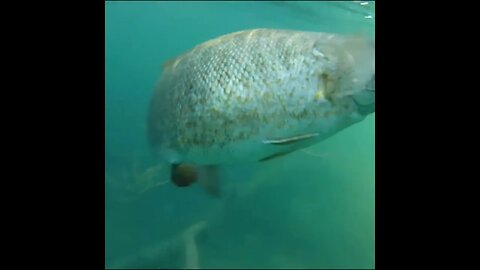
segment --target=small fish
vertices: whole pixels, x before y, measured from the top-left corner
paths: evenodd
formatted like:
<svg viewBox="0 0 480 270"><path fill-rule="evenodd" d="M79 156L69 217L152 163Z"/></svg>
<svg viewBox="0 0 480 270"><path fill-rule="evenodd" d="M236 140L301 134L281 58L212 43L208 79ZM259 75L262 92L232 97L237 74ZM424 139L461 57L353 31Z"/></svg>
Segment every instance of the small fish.
<svg viewBox="0 0 480 270"><path fill-rule="evenodd" d="M375 111L374 87L375 75L375 42L365 37L349 36L327 33L269 29L253 29L228 34L205 42L166 63L151 100L148 116L148 132L150 144L163 162L171 165L171 179L178 186L189 186L198 181L213 195L219 195L217 168L225 164L266 161L315 144L360 121Z"/></svg>

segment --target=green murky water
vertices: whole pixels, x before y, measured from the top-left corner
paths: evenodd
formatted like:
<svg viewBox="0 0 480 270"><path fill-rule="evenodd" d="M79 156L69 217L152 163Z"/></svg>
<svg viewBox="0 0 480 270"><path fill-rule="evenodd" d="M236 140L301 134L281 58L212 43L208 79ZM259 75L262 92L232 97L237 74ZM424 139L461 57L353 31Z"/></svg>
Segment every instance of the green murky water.
<svg viewBox="0 0 480 270"><path fill-rule="evenodd" d="M312 147L272 161L251 169L236 168L232 173L235 180L224 179L231 192L221 199L211 198L197 186L182 190L168 183L134 196L124 188L134 181L158 180L154 170L156 164L146 141L146 120L149 101L163 62L184 52L197 44L220 35L240 30L259 27L369 35L374 37L375 15L374 2L294 2L279 1L275 2L105 2L106 27L105 143L106 188L105 211L105 268L185 268L191 261L191 248L197 249L198 261L192 263L202 268L375 268L375 114L371 115L365 120ZM185 232L196 224L204 224L203 228L190 238Z"/></svg>

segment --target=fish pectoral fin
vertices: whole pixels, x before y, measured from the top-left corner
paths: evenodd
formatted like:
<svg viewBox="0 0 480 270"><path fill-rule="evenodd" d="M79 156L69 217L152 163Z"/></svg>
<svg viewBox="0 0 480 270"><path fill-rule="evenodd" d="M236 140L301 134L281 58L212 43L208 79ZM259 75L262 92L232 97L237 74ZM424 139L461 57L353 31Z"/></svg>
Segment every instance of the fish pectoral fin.
<svg viewBox="0 0 480 270"><path fill-rule="evenodd" d="M264 144L279 145L287 145L292 144L310 139L311 139L318 136L320 134L318 133L310 133L306 134L303 134L301 135L284 138L274 139L267 139L263 141Z"/></svg>
<svg viewBox="0 0 480 270"><path fill-rule="evenodd" d="M205 166L199 167L199 173L198 182L201 187L210 195L214 197L219 198L221 195L219 174L219 170L218 166L214 165L208 165L210 166Z"/></svg>
<svg viewBox="0 0 480 270"><path fill-rule="evenodd" d="M292 152L293 151L284 151L286 152L281 152L275 153L260 159L259 162L263 162L278 158L278 157L282 157Z"/></svg>

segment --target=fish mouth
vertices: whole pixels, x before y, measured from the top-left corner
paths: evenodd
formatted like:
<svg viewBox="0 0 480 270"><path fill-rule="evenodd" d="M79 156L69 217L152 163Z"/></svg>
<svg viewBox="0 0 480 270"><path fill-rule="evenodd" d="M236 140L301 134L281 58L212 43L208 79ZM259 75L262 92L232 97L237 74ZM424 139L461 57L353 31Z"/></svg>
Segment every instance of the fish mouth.
<svg viewBox="0 0 480 270"><path fill-rule="evenodd" d="M372 103L363 104L358 101L357 101L355 97L352 97L352 101L354 102L357 107L358 112L362 115L367 115L372 113L375 112L375 104L374 100ZM371 91L374 93L375 91L376 90Z"/></svg>
<svg viewBox="0 0 480 270"><path fill-rule="evenodd" d="M373 75L371 79L364 90L363 90L359 93L354 95L351 97L353 102L354 102L357 107L359 113L363 115L367 115L372 113L375 112L375 75Z"/></svg>

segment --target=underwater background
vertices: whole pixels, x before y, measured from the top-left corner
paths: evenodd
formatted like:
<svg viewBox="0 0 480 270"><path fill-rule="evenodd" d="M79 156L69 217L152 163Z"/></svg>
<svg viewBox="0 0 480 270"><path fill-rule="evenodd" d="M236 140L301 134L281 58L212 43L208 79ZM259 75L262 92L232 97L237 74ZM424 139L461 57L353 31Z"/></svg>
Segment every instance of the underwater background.
<svg viewBox="0 0 480 270"><path fill-rule="evenodd" d="M218 199L209 196L197 185L187 188L179 188L165 180L165 168L160 167L147 143L146 124L148 106L155 84L160 76L162 63L179 55L198 44L224 34L252 28L270 28L366 35L375 38L375 2L356 1L348 2L186 2L152 2L106 1L105 7L105 268L111 268L331 268L375 268L375 114L314 146L251 168L234 168L231 179L221 179L230 192ZM192 253L198 256L192 262Z"/></svg>

